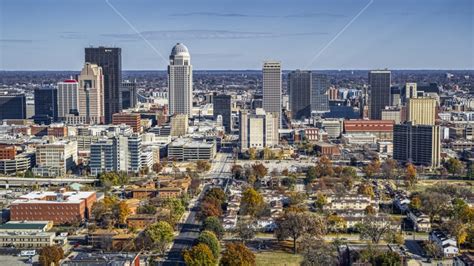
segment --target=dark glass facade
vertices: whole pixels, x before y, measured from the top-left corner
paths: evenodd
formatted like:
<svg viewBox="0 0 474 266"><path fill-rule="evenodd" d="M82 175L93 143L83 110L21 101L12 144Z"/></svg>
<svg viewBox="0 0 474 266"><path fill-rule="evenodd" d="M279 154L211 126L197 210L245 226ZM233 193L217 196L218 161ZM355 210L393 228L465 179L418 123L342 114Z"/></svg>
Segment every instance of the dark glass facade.
<svg viewBox="0 0 474 266"><path fill-rule="evenodd" d="M7 119L26 119L26 99L25 95L21 94L22 95L0 95L0 120Z"/></svg>
<svg viewBox="0 0 474 266"><path fill-rule="evenodd" d="M36 124L43 124L48 125L58 120L58 111L57 92L57 88L51 87L41 87L35 89L34 93L35 113L33 119Z"/></svg>
<svg viewBox="0 0 474 266"><path fill-rule="evenodd" d="M215 121L220 114L222 117L222 123L225 128L225 133L230 133L232 129L231 124L231 96L222 94L223 95L215 95L213 98L213 116Z"/></svg>
<svg viewBox="0 0 474 266"><path fill-rule="evenodd" d="M104 78L104 109L105 123L109 125L112 121L112 114L121 112L122 108L122 97L121 90L122 76L121 53L121 48L97 47L92 47L90 48L85 48L85 62L97 64L102 67Z"/></svg>

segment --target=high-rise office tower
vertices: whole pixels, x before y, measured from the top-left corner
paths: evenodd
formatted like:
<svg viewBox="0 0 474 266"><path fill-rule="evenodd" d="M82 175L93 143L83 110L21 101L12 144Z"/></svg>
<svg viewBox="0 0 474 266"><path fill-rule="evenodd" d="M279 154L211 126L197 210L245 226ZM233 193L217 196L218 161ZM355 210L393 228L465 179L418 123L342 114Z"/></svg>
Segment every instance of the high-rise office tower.
<svg viewBox="0 0 474 266"><path fill-rule="evenodd" d="M417 83L406 83L405 90L405 99L417 98Z"/></svg>
<svg viewBox="0 0 474 266"><path fill-rule="evenodd" d="M290 100L289 98L291 114L293 119L298 119L309 118L311 115L311 79L312 75L310 71L305 71L297 70L289 73L288 77L289 79L288 84L289 92Z"/></svg>
<svg viewBox="0 0 474 266"><path fill-rule="evenodd" d="M257 108L254 113L250 113L245 110L240 112L240 148L244 151L250 148L261 149L278 145L279 141L278 129L280 122L279 117L277 113L265 112L262 108Z"/></svg>
<svg viewBox="0 0 474 266"><path fill-rule="evenodd" d="M78 88L79 84L75 79L70 79L65 81L57 83L57 89L58 111L58 116L61 121L67 121L67 117L72 116L79 116L78 103Z"/></svg>
<svg viewBox="0 0 474 266"><path fill-rule="evenodd" d="M411 122L414 125L435 125L436 115L436 100L432 98L409 98L407 105L407 116L408 114L407 120Z"/></svg>
<svg viewBox="0 0 474 266"><path fill-rule="evenodd" d="M327 75L323 74L318 74L312 73L312 80L311 103L311 108L312 112L320 113L325 112L329 112L329 102L327 92L329 88L329 81Z"/></svg>
<svg viewBox="0 0 474 266"><path fill-rule="evenodd" d="M375 70L369 72L369 84L370 88L369 111L369 119L381 119L381 113L384 108L390 105L391 93L391 72L387 70Z"/></svg>
<svg viewBox="0 0 474 266"><path fill-rule="evenodd" d="M122 111L122 102L120 89L122 80L121 50L121 48L99 47L91 47L89 48L85 48L85 62L96 64L101 67L104 77L104 98L103 102L104 106L104 118L106 124L111 123L113 114Z"/></svg>
<svg viewBox="0 0 474 266"><path fill-rule="evenodd" d="M193 83L192 68L189 51L186 46L178 42L172 49L169 59L168 74L168 95L170 115L181 114L185 114L190 117L192 114L192 97Z"/></svg>
<svg viewBox="0 0 474 266"><path fill-rule="evenodd" d="M231 126L231 117L232 113L231 109L232 99L231 95L219 94L221 95L214 95L213 98L213 117L216 121L219 115L222 117L222 125L224 126L225 130L226 133L230 133L232 129Z"/></svg>
<svg viewBox="0 0 474 266"><path fill-rule="evenodd" d="M92 124L99 124L104 122L104 78L101 67L96 64L86 63L83 68L78 78L79 87L78 94L78 104L79 116L81 120L79 123Z"/></svg>
<svg viewBox="0 0 474 266"><path fill-rule="evenodd" d="M34 98L35 114L33 118L36 124L43 124L48 125L52 123L57 120L58 116L58 107L57 92L57 88L50 86L44 86L35 89L34 94Z"/></svg>
<svg viewBox="0 0 474 266"><path fill-rule="evenodd" d="M263 65L263 108L266 112L270 112L278 115L280 122L282 118L281 114L282 104L282 76L281 63L276 61L266 61Z"/></svg>
<svg viewBox="0 0 474 266"><path fill-rule="evenodd" d="M137 99L137 90L136 81L123 80L121 85L122 103L122 109L135 108L137 104L138 100Z"/></svg>
<svg viewBox="0 0 474 266"><path fill-rule="evenodd" d="M26 98L24 94L14 95L8 94L6 95L0 95L0 120L7 119L26 119Z"/></svg>
<svg viewBox="0 0 474 266"><path fill-rule="evenodd" d="M411 163L428 166L429 167L439 167L440 163L440 149L441 145L440 140L440 127L435 125L414 125L410 122L398 125L394 125L393 148L393 158L405 163Z"/></svg>

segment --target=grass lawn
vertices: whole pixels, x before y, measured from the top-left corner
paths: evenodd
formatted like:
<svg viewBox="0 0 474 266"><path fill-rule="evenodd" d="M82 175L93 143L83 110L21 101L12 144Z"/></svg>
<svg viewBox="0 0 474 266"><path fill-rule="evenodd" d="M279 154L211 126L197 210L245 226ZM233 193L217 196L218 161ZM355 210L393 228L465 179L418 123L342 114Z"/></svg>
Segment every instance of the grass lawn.
<svg viewBox="0 0 474 266"><path fill-rule="evenodd" d="M302 256L298 254L295 255L291 253L288 253L280 251L275 251L273 252L264 252L256 253L256 264L260 266L261 265L268 266L272 265L291 266L295 266L300 265L300 264L302 260Z"/></svg>

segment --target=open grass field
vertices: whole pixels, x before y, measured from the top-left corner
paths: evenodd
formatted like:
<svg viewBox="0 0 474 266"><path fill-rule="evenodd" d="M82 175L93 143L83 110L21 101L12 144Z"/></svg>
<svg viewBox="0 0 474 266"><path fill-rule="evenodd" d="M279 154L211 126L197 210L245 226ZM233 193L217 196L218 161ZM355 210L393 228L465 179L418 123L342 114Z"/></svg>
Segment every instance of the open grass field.
<svg viewBox="0 0 474 266"><path fill-rule="evenodd" d="M256 264L260 266L262 265L265 266L275 265L282 266L295 266L300 265L300 264L302 260L302 256L298 254L294 254L281 251L275 251L273 252L257 252L256 255Z"/></svg>

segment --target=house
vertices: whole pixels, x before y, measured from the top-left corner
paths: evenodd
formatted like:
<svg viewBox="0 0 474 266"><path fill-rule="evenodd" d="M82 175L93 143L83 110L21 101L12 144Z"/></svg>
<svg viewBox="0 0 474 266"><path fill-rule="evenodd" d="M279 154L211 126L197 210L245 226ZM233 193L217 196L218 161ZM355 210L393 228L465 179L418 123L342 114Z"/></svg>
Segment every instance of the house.
<svg viewBox="0 0 474 266"><path fill-rule="evenodd" d="M340 210L365 210L368 206L372 206L378 212L378 202L374 200L370 197L361 195L355 195L349 194L343 196L331 195L327 197L327 203L324 207L325 210L333 211Z"/></svg>
<svg viewBox="0 0 474 266"><path fill-rule="evenodd" d="M130 228L143 229L149 225L157 221L157 219L156 215L150 214L137 214L135 215L130 215L127 219L127 226Z"/></svg>
<svg viewBox="0 0 474 266"><path fill-rule="evenodd" d="M396 206L402 213L406 213L409 209L410 199L403 193L399 193L395 195L393 202L394 206Z"/></svg>
<svg viewBox="0 0 474 266"><path fill-rule="evenodd" d="M157 190L152 188L136 188L131 190L132 196L135 199L147 199L155 197L157 194Z"/></svg>
<svg viewBox="0 0 474 266"><path fill-rule="evenodd" d="M175 198L179 197L183 195L183 192L181 188L177 187L164 187L158 189L158 197L161 198L166 199L171 198Z"/></svg>
<svg viewBox="0 0 474 266"><path fill-rule="evenodd" d="M429 234L429 240L436 244L439 249L445 258L446 257L452 257L456 256L459 252L459 250L457 247L457 243L455 238L447 235L446 233L440 230L432 230Z"/></svg>
<svg viewBox="0 0 474 266"><path fill-rule="evenodd" d="M429 232L431 229L430 217L416 209L412 209L407 211L407 218L412 222L414 230L421 232Z"/></svg>

